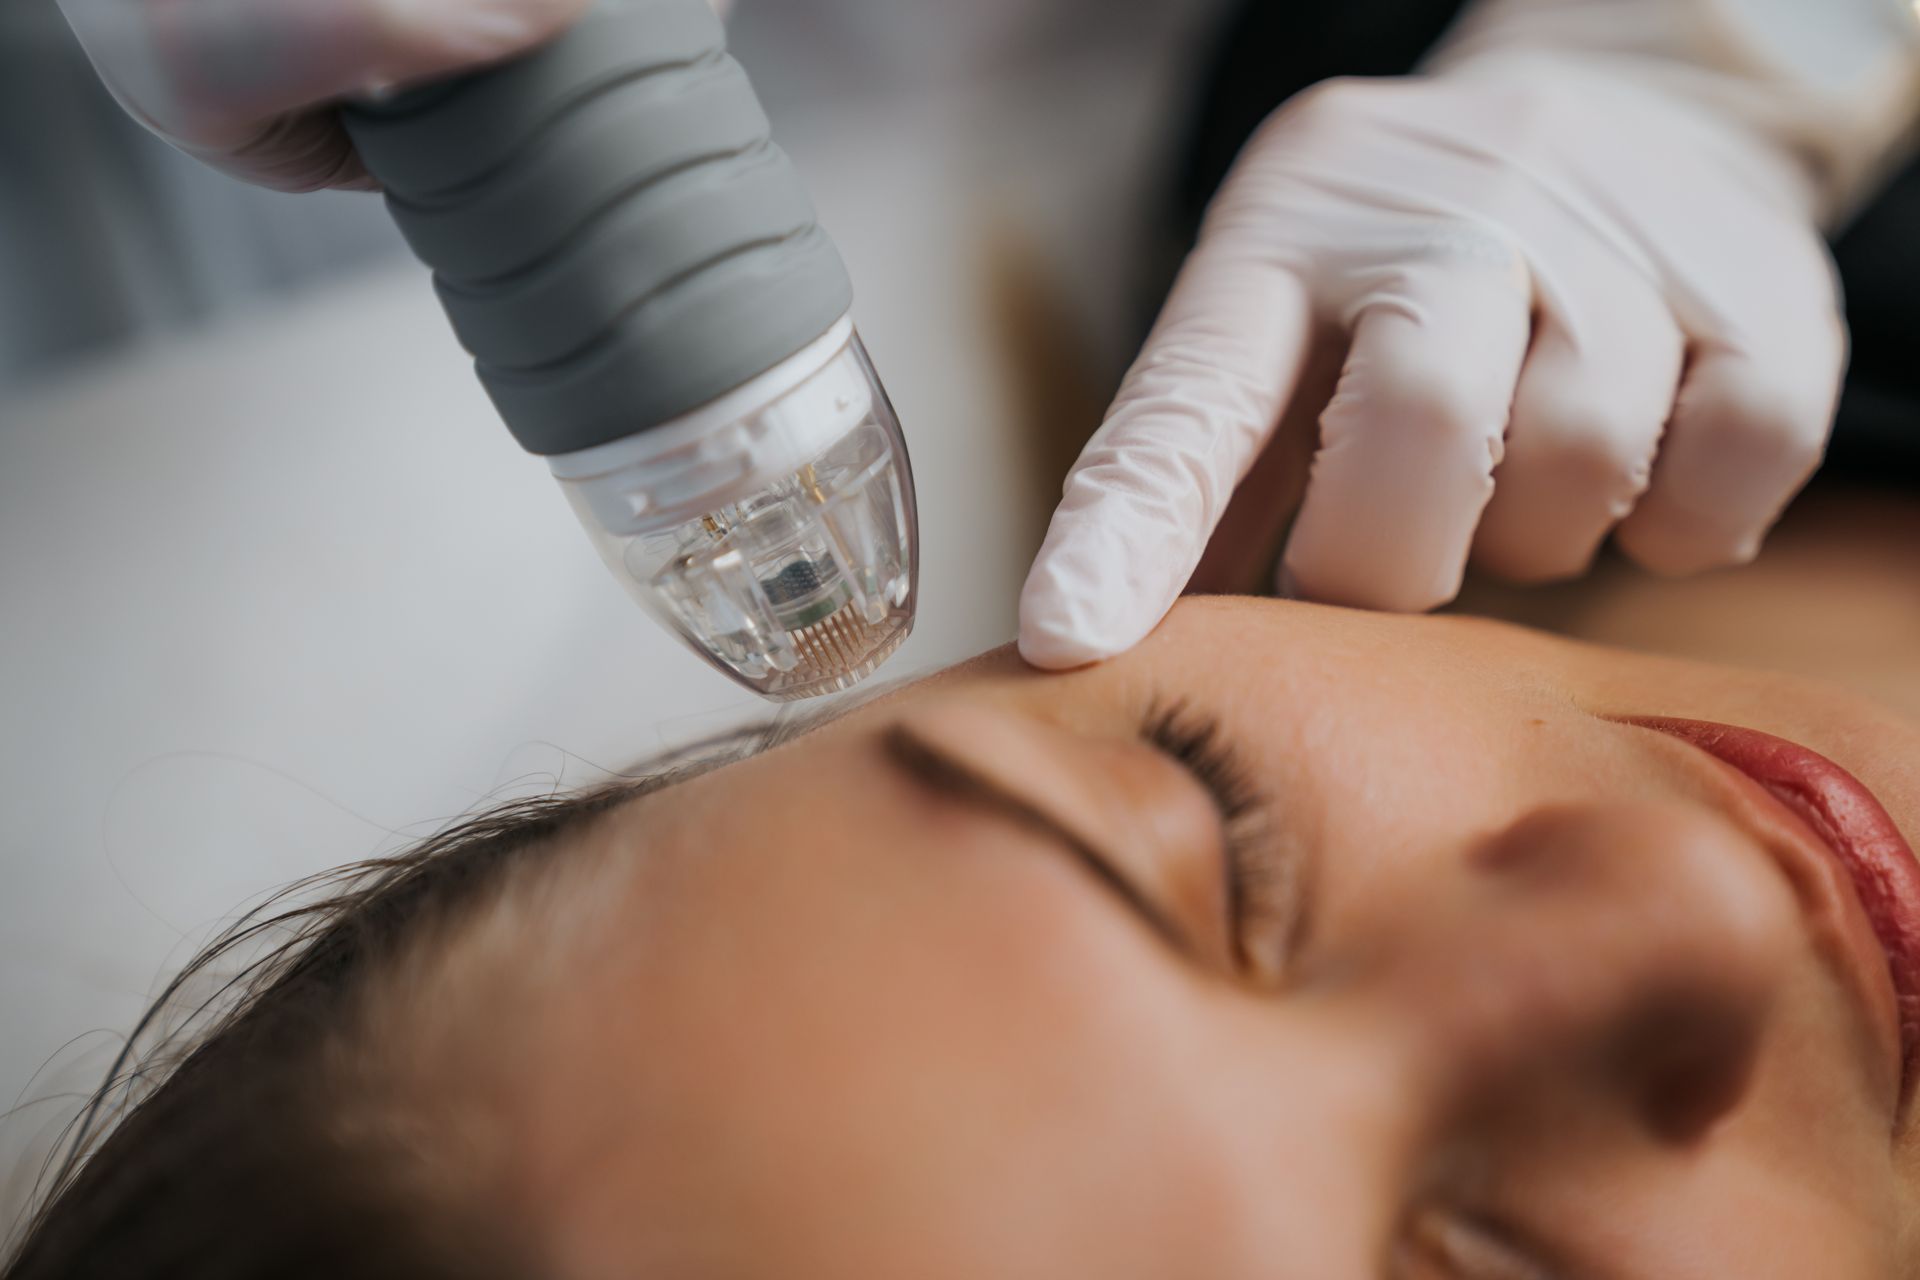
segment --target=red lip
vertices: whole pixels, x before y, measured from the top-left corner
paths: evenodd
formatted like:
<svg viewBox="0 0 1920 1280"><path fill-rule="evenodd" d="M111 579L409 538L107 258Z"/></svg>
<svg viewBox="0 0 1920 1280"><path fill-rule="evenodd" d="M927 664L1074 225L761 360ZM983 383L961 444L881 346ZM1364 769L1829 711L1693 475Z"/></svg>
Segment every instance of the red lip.
<svg viewBox="0 0 1920 1280"><path fill-rule="evenodd" d="M1882 805L1863 784L1833 761L1798 744L1755 730L1707 722L1667 718L1635 718L1631 723L1685 740L1747 776L1799 816L1835 856L1849 876L1886 958L1897 998L1905 1075L1911 1080L1920 1042L1920 862Z"/></svg>

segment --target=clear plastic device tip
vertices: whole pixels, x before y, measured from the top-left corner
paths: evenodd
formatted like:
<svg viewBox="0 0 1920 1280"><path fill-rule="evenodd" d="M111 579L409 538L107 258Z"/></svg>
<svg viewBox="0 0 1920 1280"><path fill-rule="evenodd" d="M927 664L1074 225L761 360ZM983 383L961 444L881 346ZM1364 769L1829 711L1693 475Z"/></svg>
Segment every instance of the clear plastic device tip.
<svg viewBox="0 0 1920 1280"><path fill-rule="evenodd" d="M843 320L819 340L766 374L684 418L615 443L553 459L550 464L605 561L646 609L718 669L766 698L785 702L835 692L859 683L897 649L912 629L917 587L917 522L910 466L899 424L851 322Z"/></svg>

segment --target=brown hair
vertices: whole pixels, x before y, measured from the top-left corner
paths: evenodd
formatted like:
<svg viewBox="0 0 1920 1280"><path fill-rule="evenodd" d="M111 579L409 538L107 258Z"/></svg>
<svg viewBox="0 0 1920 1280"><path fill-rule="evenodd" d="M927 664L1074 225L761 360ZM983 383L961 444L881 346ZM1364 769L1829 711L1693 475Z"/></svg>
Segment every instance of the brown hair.
<svg viewBox="0 0 1920 1280"><path fill-rule="evenodd" d="M408 1136L341 1120L359 1083L329 1068L335 1041L352 1026L359 997L441 927L454 926L527 875L539 875L594 819L627 801L764 749L798 730L791 725L717 738L656 766L649 775L580 793L508 803L463 822L394 857L362 863L290 887L235 924L166 985L73 1125L43 1201L0 1274L6 1280L191 1276L198 1280L475 1277L505 1280L538 1272L531 1243L477 1207L435 1201L412 1175ZM182 1002L211 981L216 990L183 1011ZM216 970L235 963L239 972L218 978Z"/></svg>

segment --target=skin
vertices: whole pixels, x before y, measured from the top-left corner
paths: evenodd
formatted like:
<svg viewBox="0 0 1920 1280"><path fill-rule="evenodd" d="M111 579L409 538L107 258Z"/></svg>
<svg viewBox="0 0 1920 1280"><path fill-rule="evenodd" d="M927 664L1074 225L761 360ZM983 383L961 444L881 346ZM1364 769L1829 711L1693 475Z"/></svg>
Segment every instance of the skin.
<svg viewBox="0 0 1920 1280"><path fill-rule="evenodd" d="M436 1107L488 1117L463 1174L535 1231L557 1274L575 1276L1404 1278L1633 1277L1893 1277L1920 1273L1914 1104L1901 1092L1884 963L1848 964L1846 939L1865 929L1856 899L1801 827L1693 747L1616 719L1659 714L1746 724L1812 746L1857 773L1909 832L1920 831L1920 726L1823 684L1600 649L1485 620L1380 616L1277 602L1193 599L1129 656L1070 675L1037 676L1003 650L859 709L795 744L625 806L583 840L548 904L569 929L476 929L444 948L433 1035L414 1058ZM1154 708L1174 702L1217 723L1263 803L1232 827L1286 890L1229 937L1220 810L1191 772L1140 736Z"/></svg>
<svg viewBox="0 0 1920 1280"><path fill-rule="evenodd" d="M1830 679L1913 718L1920 718L1920 560L1910 549L1920 545L1920 506L1906 493L1823 480L1792 506L1768 540L1765 553L1752 564L1699 577L1676 579L1637 573L1617 557L1605 556L1587 578L1544 589L1515 589L1484 579L1471 583L1459 604L1465 613L1502 618L1600 643Z"/></svg>

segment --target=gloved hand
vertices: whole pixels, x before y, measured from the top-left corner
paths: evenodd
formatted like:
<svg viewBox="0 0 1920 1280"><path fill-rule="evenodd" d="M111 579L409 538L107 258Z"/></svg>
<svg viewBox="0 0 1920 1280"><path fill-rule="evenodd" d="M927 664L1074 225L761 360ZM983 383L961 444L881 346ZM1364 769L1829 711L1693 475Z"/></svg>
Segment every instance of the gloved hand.
<svg viewBox="0 0 1920 1280"><path fill-rule="evenodd" d="M1920 93L1920 35L1905 4L1876 0L1781 6L1757 0L1485 0L1421 77L1326 83L1284 107L1251 140L1209 212L1201 237L1106 422L1077 463L1021 600L1021 652L1037 666L1063 668L1123 652L1153 628L1185 586L1221 514L1286 410L1307 351L1331 333L1348 348L1281 566L1282 591L1314 600L1412 612L1440 605L1456 594L1469 556L1508 578L1539 581L1580 574L1610 532L1627 554L1657 572L1684 573L1745 560L1821 458L1846 354L1834 275L1818 229L1867 187L1912 120Z"/></svg>
<svg viewBox="0 0 1920 1280"><path fill-rule="evenodd" d="M578 19L591 0L59 0L102 78L131 115L181 150L244 180L289 192L334 187L367 189L373 185L327 104L344 97L377 92L495 62L551 38Z"/></svg>

